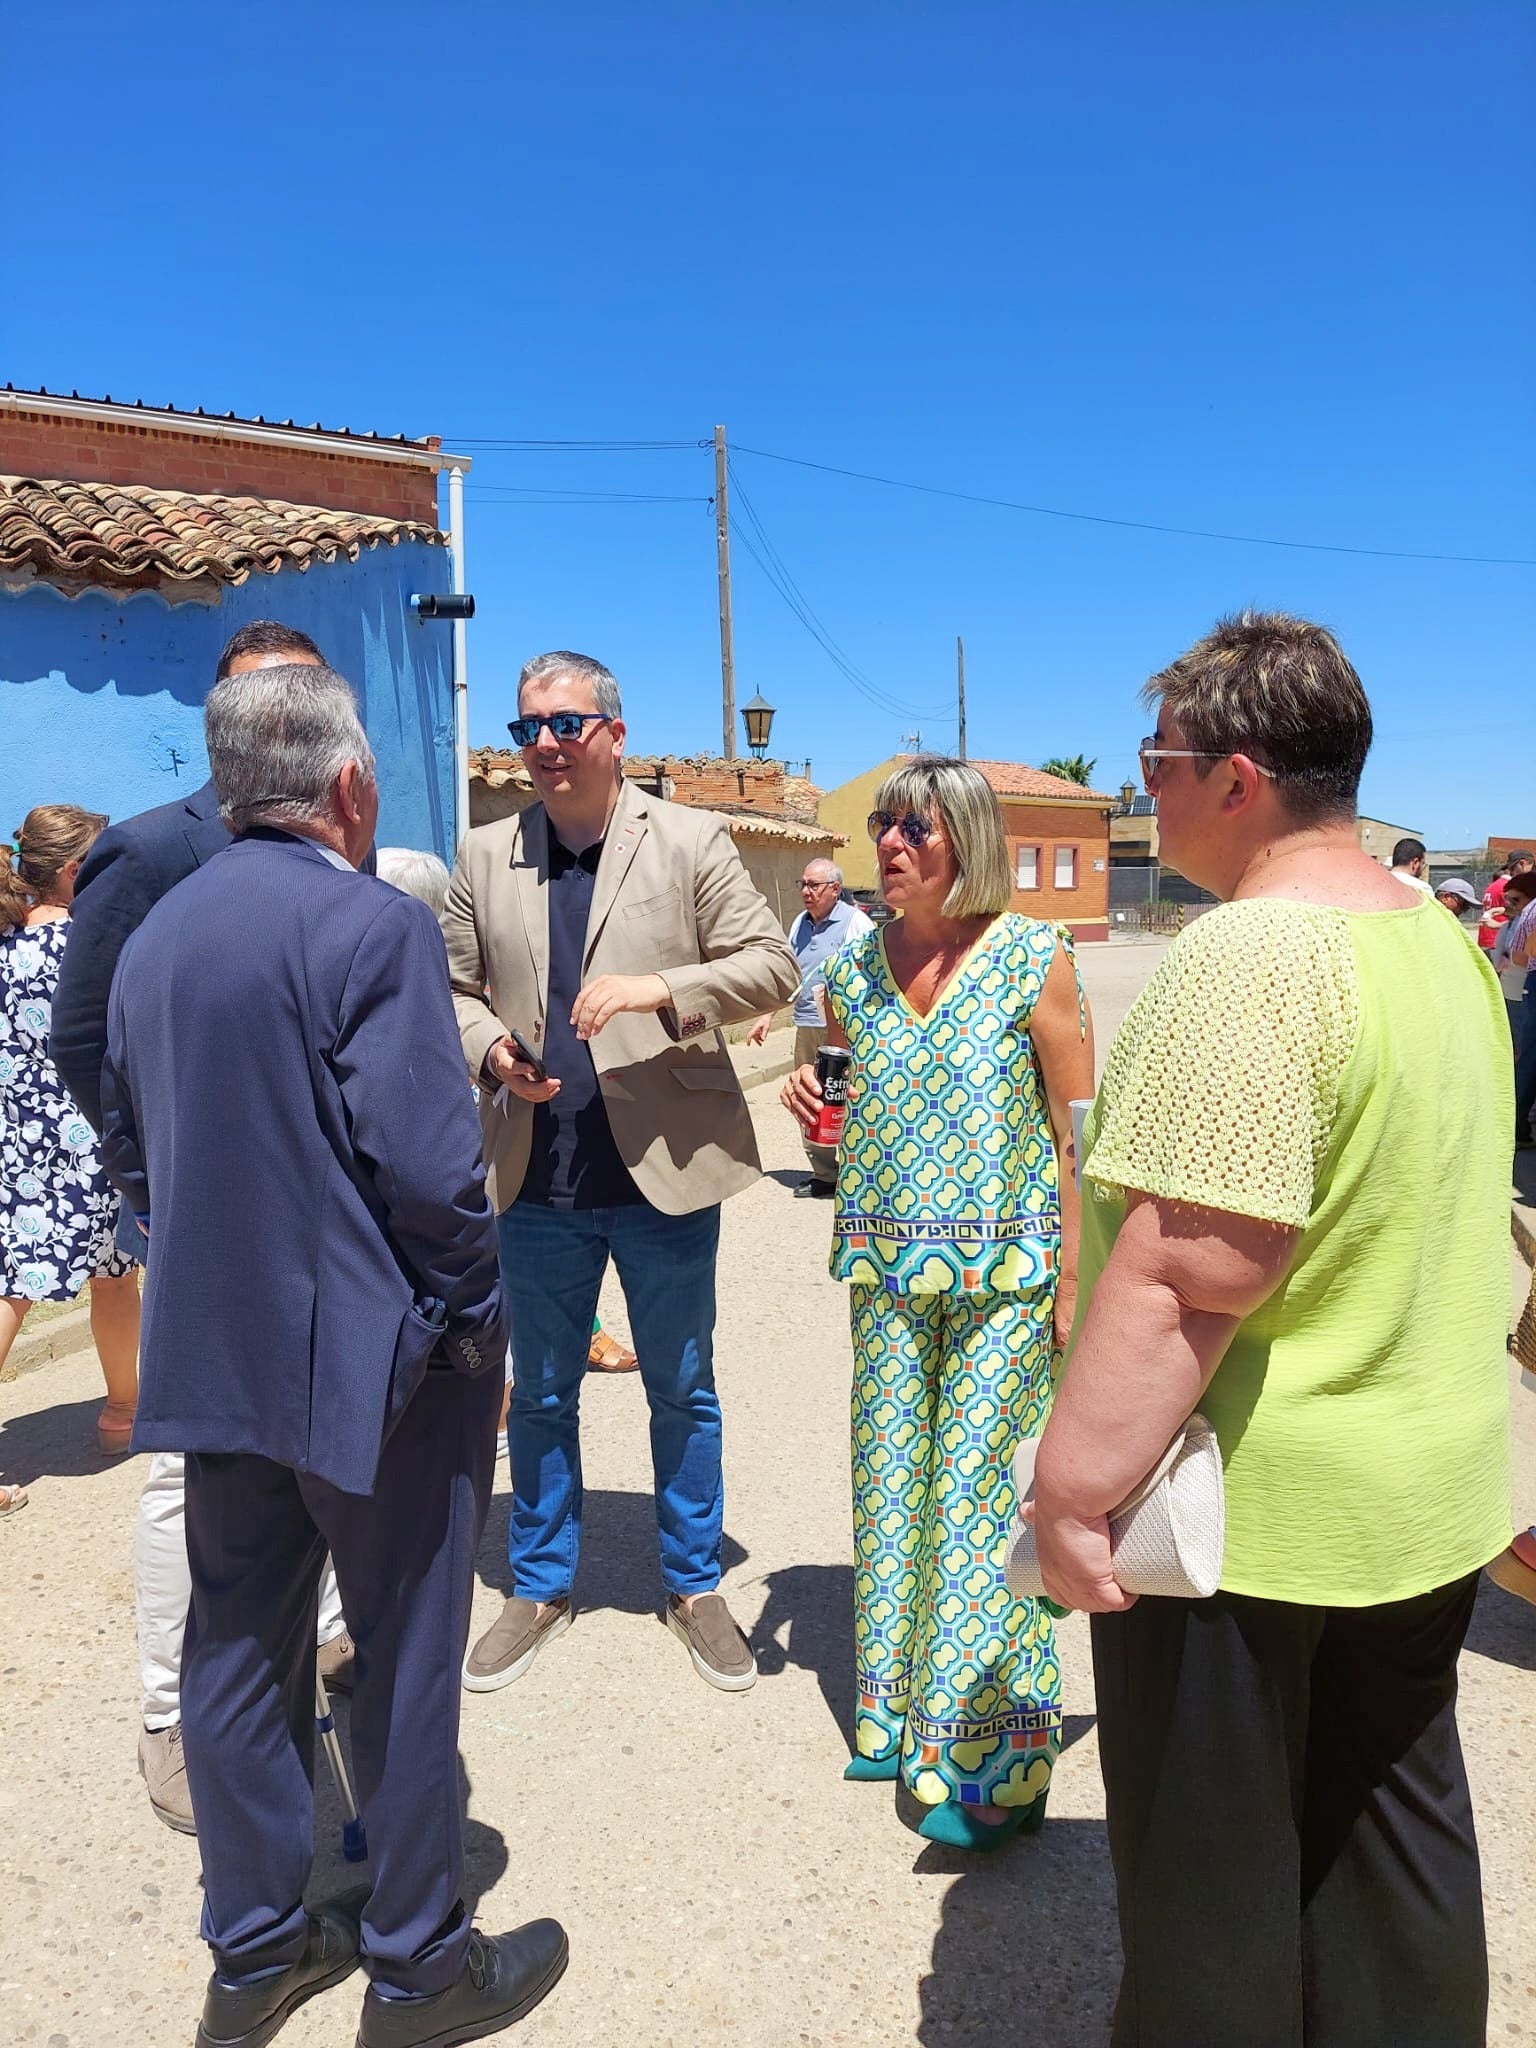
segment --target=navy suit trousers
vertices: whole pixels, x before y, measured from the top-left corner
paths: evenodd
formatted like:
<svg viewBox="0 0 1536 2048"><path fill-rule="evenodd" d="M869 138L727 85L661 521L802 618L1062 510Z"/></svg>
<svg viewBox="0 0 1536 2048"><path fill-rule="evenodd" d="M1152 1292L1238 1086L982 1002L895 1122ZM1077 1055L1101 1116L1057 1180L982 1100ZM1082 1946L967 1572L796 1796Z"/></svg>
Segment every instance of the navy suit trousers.
<svg viewBox="0 0 1536 2048"><path fill-rule="evenodd" d="M355 1789L367 1831L373 1889L361 1926L365 1965L381 1993L410 1997L440 1992L461 1975L471 1923L462 1898L463 1860L458 1745L461 1664L468 1631L475 1559L491 1491L502 1374L465 1375L433 1369L385 1444L372 1496L353 1495L257 1455L189 1452L186 1461L186 1532L193 1591L182 1668L183 1741L205 1879L203 1930L223 1979L235 1982L299 1960L308 1938L302 1896L312 1862L315 1634L318 1579L327 1548L333 1556L356 1656L351 1726Z"/></svg>

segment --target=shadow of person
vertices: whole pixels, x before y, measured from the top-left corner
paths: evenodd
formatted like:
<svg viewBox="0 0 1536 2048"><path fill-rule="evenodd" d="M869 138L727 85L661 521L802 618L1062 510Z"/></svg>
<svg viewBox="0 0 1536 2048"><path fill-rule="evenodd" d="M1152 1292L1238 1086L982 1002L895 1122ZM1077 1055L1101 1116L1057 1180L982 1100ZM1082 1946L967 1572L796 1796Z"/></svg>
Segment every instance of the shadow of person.
<svg viewBox="0 0 1536 2048"><path fill-rule="evenodd" d="M1536 1671L1536 1606L1482 1578L1465 1642L1464 1649L1493 1661L1528 1671Z"/></svg>
<svg viewBox="0 0 1536 2048"><path fill-rule="evenodd" d="M92 1478L107 1473L123 1462L120 1458L105 1458L98 1449L95 1432L96 1419L105 1395L104 1391L90 1399L41 1408L16 1415L0 1423L0 1477L23 1486L45 1477Z"/></svg>
<svg viewBox="0 0 1536 2048"><path fill-rule="evenodd" d="M660 1576L655 1502L652 1494L587 1488L584 1493L580 1560L573 1598L580 1611L611 1609L638 1614L657 1613L665 1597ZM481 1582L509 1598L514 1591L507 1549L511 1494L501 1489L493 1498L476 1563ZM725 1573L747 1560L746 1549L727 1532L722 1539L721 1566Z"/></svg>
<svg viewBox="0 0 1536 2048"><path fill-rule="evenodd" d="M763 1178L774 1182L781 1186L792 1190L797 1189L809 1178L809 1166L803 1165L798 1168L765 1170Z"/></svg>
<svg viewBox="0 0 1536 2048"><path fill-rule="evenodd" d="M766 1575L767 1600L751 1636L761 1677L780 1676L789 1664L814 1673L830 1713L852 1753L855 1699L852 1565L806 1565L792 1566Z"/></svg>
<svg viewBox="0 0 1536 2048"><path fill-rule="evenodd" d="M1048 1820L1040 1836L1022 1839L991 1859L952 1851L927 1851L918 1868L961 1872L945 1894L928 1975L919 1980L920 2017L915 2039L931 2048L1099 2048L1108 2038L1121 1965L1113 1883L1104 1823L1085 1820Z"/></svg>
<svg viewBox="0 0 1536 2048"><path fill-rule="evenodd" d="M313 1903L367 1881L371 1866L343 1859L343 1811L334 1780L324 1759L317 1752L315 1778L314 1858L308 1895ZM458 1762L464 1853L463 1898L472 1916L482 1896L493 1890L507 1870L510 1860L507 1842L499 1830L487 1822L468 1814L471 1784L461 1753ZM349 1773L353 1778L349 1725L350 1701L333 1699Z"/></svg>

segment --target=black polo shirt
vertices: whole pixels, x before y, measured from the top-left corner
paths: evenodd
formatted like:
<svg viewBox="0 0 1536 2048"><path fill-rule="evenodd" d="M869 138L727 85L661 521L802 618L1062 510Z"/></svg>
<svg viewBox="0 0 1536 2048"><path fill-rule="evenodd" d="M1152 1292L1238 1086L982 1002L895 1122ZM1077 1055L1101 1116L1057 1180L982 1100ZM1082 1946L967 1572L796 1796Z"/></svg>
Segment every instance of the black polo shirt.
<svg viewBox="0 0 1536 2048"><path fill-rule="evenodd" d="M543 1056L550 1078L561 1081L561 1091L549 1101L534 1106L529 1164L518 1200L562 1209L589 1209L637 1203L644 1200L615 1146L589 1045L578 1039L569 1018L580 988L588 922L602 840L577 855L561 842L549 827L547 888L549 964Z"/></svg>

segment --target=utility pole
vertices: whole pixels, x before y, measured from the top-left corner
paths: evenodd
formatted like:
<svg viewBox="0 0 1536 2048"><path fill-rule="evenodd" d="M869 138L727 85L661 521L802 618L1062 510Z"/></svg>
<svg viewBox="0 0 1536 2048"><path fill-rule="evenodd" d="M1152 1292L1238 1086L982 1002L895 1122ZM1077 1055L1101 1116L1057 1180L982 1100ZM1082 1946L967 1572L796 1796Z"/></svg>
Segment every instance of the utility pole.
<svg viewBox="0 0 1536 2048"><path fill-rule="evenodd" d="M736 760L734 665L727 476L728 459L725 426L717 424L714 431L715 461L715 495L721 660L723 751L726 760Z"/></svg>
<svg viewBox="0 0 1536 2048"><path fill-rule="evenodd" d="M963 761L967 758L967 740L964 651L962 638L957 635L958 738L957 757Z"/></svg>

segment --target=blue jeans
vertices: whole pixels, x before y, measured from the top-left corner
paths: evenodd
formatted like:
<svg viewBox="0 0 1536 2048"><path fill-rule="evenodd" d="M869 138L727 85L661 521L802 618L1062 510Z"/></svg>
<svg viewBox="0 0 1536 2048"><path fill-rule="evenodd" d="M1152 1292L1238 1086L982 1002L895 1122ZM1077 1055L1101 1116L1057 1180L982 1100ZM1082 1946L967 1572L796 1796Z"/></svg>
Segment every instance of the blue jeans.
<svg viewBox="0 0 1536 2048"><path fill-rule="evenodd" d="M510 1313L513 1378L508 1428L513 1491L509 1554L516 1594L541 1603L570 1595L578 1563L582 1501L579 1400L603 1274L611 1255L622 1284L648 1404L662 1575L668 1593L691 1595L715 1590L719 1582L723 1508L720 1408L714 1385L712 1348L719 1205L672 1217L645 1203L588 1210L559 1210L533 1203L514 1203L498 1219L501 1270Z"/></svg>

